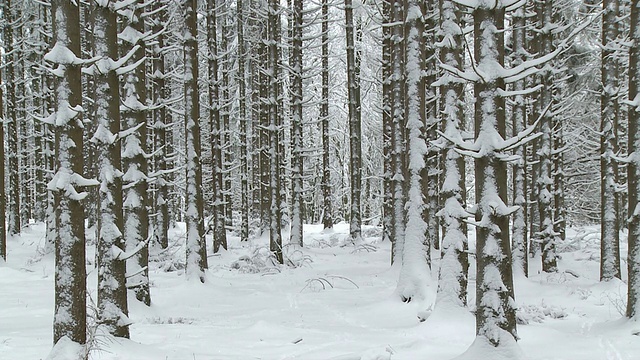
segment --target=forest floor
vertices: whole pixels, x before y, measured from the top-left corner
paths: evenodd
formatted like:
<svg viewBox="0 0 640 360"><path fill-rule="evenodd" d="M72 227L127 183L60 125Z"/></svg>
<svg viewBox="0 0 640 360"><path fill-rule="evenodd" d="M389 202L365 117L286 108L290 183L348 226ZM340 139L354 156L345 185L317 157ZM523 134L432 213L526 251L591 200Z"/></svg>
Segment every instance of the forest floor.
<svg viewBox="0 0 640 360"><path fill-rule="evenodd" d="M425 305L418 302L404 303L394 296L399 271L389 266L390 244L380 242L380 228L364 227L366 245L343 245L348 233L347 224L338 224L331 232L322 232L322 226L305 226L305 249L285 248L292 266L276 267L270 264L266 249L269 239L263 238L240 244L238 237L229 237L229 251L210 257L206 284L186 281L180 267L183 256L184 229L179 227L172 230L172 245L166 253L154 254L150 272L152 307L141 306L130 293L131 340L114 339L98 330L95 335L90 358L128 360L299 359L383 360L450 359L462 353L474 341L475 325L472 314L455 319L420 322L417 314L425 314ZM519 308L519 345L530 360L638 360L640 355L640 337L636 336L640 325L622 320L627 285L620 281L599 283L599 231L597 226L570 230L561 250L560 273L540 274L539 258L530 259L531 277L515 279L516 298ZM8 243L8 262L0 265L0 360L45 359L51 350L54 301L54 263L52 254L42 255L44 226L36 223ZM96 278L93 245L87 249L89 304L95 300ZM475 268L471 265L470 304L475 304ZM623 268L626 268L626 238L622 247ZM432 274L437 275L437 259Z"/></svg>

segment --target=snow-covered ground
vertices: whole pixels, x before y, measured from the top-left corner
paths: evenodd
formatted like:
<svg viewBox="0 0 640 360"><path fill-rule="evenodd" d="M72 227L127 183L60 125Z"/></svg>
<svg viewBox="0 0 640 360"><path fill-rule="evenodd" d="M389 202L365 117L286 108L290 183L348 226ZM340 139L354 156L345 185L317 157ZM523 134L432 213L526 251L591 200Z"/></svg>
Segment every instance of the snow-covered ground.
<svg viewBox="0 0 640 360"><path fill-rule="evenodd" d="M356 360L449 359L461 354L474 340L475 326L472 314L454 319L440 318L420 322L417 313L424 313L423 304L403 303L393 295L399 272L389 267L390 245L379 241L380 229L365 228L366 241L376 246L341 246L348 232L347 224L338 224L332 232L322 233L321 226L305 225L305 249L286 248L290 258L298 267L272 267L265 256L268 239L258 239L244 245L231 236L229 252L210 257L206 284L185 281L182 271L175 269L183 254L180 227L172 232L174 247L156 256L150 271L153 304L149 309L130 296L131 340L114 339L98 331L92 346L91 359L153 360L267 359L352 359ZM531 278L514 280L522 325L518 327L521 348L530 359L597 360L640 360L640 336L636 336L640 326L620 320L627 288L623 282L598 283L599 233L597 228L571 229L561 255L560 274L539 274L539 259L531 259ZM0 265L0 360L45 359L51 350L52 331L54 264L52 255L37 255L44 242L44 226L36 224L8 244L8 263ZM88 249L88 283L91 301L95 300L96 274L93 267L94 249L91 245ZM471 267L470 304L475 303L475 269Z"/></svg>

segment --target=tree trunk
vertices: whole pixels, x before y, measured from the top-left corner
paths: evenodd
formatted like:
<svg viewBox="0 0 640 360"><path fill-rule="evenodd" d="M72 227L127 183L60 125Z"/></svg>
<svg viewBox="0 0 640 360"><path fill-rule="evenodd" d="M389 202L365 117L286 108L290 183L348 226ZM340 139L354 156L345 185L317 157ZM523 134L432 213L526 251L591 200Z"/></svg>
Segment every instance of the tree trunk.
<svg viewBox="0 0 640 360"><path fill-rule="evenodd" d="M465 160L455 149L454 144L448 144L444 151L445 172L441 195L443 199L443 207L439 214L444 227L444 233L441 250L441 262L438 286L437 307L445 304L463 307L467 305L468 263L468 257L465 251L468 247L464 221L468 216L465 207L464 191L465 185ZM444 73L438 81L440 87L442 110L441 114L444 125L444 132L449 139L460 139L464 130L464 84L450 74ZM455 3L449 0L440 0L440 20L442 35L440 54L441 62L460 70L463 66L462 37L463 35L459 26L460 12Z"/></svg>
<svg viewBox="0 0 640 360"><path fill-rule="evenodd" d="M322 0L322 34L321 38L322 44L322 96L320 110L320 119L322 126L322 143L323 147L322 160L322 172L323 216L322 222L324 229L328 229L333 228L333 216L331 186L330 154L329 117L329 21L329 9L328 0Z"/></svg>
<svg viewBox="0 0 640 360"><path fill-rule="evenodd" d="M70 219L84 219L82 199L86 196L77 180L82 179L83 157L83 128L79 120L81 116L80 109L82 101L81 76L81 69L78 61L70 61L56 56L58 50L68 50L77 58L80 54L80 19L78 3L64 0L52 0L53 28L52 50L43 58L53 67L62 71L62 76L55 78L55 106L57 113L55 124L56 128L55 150L56 154L54 177L48 188L54 193L55 221L57 225L55 244L55 305L53 331L55 344L65 335L75 342L83 345L86 341L86 270L84 221L70 221Z"/></svg>
<svg viewBox="0 0 640 360"><path fill-rule="evenodd" d="M98 179L100 183L99 200L99 219L100 225L97 246L97 265L101 270L98 274L98 314L101 323L105 325L111 335L119 337L129 338L127 295L125 274L126 270L125 259L120 259L120 254L126 249L124 236L126 232L123 225L123 209L122 180L120 176L121 162L121 142L117 137L120 131L120 86L116 69L112 64L118 57L117 32L117 15L113 9L113 2L109 1L103 5L94 2L91 12L94 31L104 35L94 37L94 56L101 58L92 68L96 93L100 95L95 103L95 113L96 129L92 141L95 145L99 170Z"/></svg>
<svg viewBox="0 0 640 360"><path fill-rule="evenodd" d="M18 43L17 38L14 34L14 27L17 22L12 7L11 0L5 0L3 12L8 19L5 23L4 33L5 47L5 54L10 54L10 58L7 60L5 65L7 110L5 116L6 131L5 138L7 145L6 157L8 174L7 217L8 234L12 236L20 233L20 191L18 161L17 108L16 83L20 79L16 75L15 64L19 63L19 53L15 47L15 43Z"/></svg>
<svg viewBox="0 0 640 360"><path fill-rule="evenodd" d="M631 101L628 114L628 143L630 160L628 166L628 213L630 217L628 223L628 294L626 316L637 320L640 313L640 214L638 210L640 189L640 103L637 99L640 94L640 0L631 0L630 31L631 41L629 59L629 92L628 97Z"/></svg>
<svg viewBox="0 0 640 360"><path fill-rule="evenodd" d="M239 118L240 130L239 134L240 142L240 165L241 187L241 209L240 207L241 216L240 237L241 241L248 241L249 233L249 193L248 144L248 123L246 103L246 98L245 64L246 60L244 36L244 23L243 4L242 0L237 0L236 7L237 14L238 70L237 78L239 93Z"/></svg>
<svg viewBox="0 0 640 360"><path fill-rule="evenodd" d="M279 115L279 93L280 89L279 76L279 43L276 39L277 35L280 31L279 20L279 1L275 0L269 0L269 4L267 24L268 43L268 67L267 71L268 77L268 99L266 99L268 104L268 113L269 155L269 170L268 179L270 200L269 205L269 221L270 249L278 263L283 264L281 224L281 199L280 186L281 180L280 176L281 166L280 160Z"/></svg>
<svg viewBox="0 0 640 360"><path fill-rule="evenodd" d="M528 205L526 179L526 146L520 146L514 150L514 154L520 158L513 163L513 199L514 205L519 207L514 213L513 217L512 240L513 266L515 272L528 276L528 244L527 209ZM525 37L526 16L524 6L514 11L513 18L513 26L512 43L513 55L512 66L518 66L526 60ZM526 125L526 104L524 95L518 94L513 100L511 115L513 137L523 131ZM520 93L526 88L525 79L520 79L513 84L513 90Z"/></svg>
<svg viewBox="0 0 640 360"><path fill-rule="evenodd" d="M197 0L182 0L182 5L185 21L185 27L183 35L184 63L185 133L186 161L186 186L185 199L186 211L185 215L186 225L186 266L185 270L187 279L197 278L200 282L205 283L204 271L208 266L204 229L203 208L201 155L199 116L198 65L197 22L196 12L197 8Z"/></svg>
<svg viewBox="0 0 640 360"><path fill-rule="evenodd" d="M220 91L218 71L219 69L219 61L217 45L217 23L216 0L208 0L207 7L207 31L208 47L210 52L208 62L209 80L209 113L211 128L211 152L212 156L211 160L212 172L211 189L213 194L213 201L211 212L213 219L213 250L215 254L220 251L220 246L227 250L227 242L224 211L224 199L222 165L222 127L223 125L220 112Z"/></svg>
<svg viewBox="0 0 640 360"><path fill-rule="evenodd" d="M149 205L148 192L148 165L146 157L147 152L147 116L148 110L147 103L145 63L144 23L142 19L142 9L136 4L132 10L133 19L125 30L131 46L141 46L131 57L130 64L139 64L135 69L125 75L126 81L124 85L124 101L121 110L124 126L129 133L123 139L124 150L122 154L122 166L124 173L122 180L123 184L124 235L127 251L133 251L140 248L136 255L127 261L128 279L128 288L133 289L138 300L149 306L151 302L149 283L149 218L148 209Z"/></svg>
<svg viewBox="0 0 640 360"><path fill-rule="evenodd" d="M361 230L361 170L362 165L361 150L361 111L360 96L359 61L356 57L354 24L353 13L353 5L352 0L345 0L346 41L347 63L347 72L349 127L350 158L349 167L351 174L350 184L351 188L350 229L351 242L358 243L362 241Z"/></svg>
<svg viewBox="0 0 640 360"><path fill-rule="evenodd" d="M475 100L475 132L476 142L481 141L484 151L475 159L476 183L476 200L478 204L475 220L485 225L477 227L477 236L476 251L477 256L476 317L476 334L495 347L505 345L517 339L516 322L509 236L509 220L506 206L507 190L507 175L505 163L498 159L497 141L505 136L505 124L504 99L498 94L505 87L502 79L491 76L474 84ZM474 52L477 70L484 74L496 74L496 69L502 67L504 55L503 29L504 19L504 8L493 8L479 7L474 10Z"/></svg>
<svg viewBox="0 0 640 360"><path fill-rule="evenodd" d="M290 57L289 68L290 66L291 100L291 159L291 174L292 184L291 195L292 203L290 243L302 246L303 242L303 169L303 108L302 104L303 100L302 91L303 93L302 72L303 68L302 47L303 5L301 0L293 0L291 12L292 31Z"/></svg>
<svg viewBox="0 0 640 360"><path fill-rule="evenodd" d="M607 281L615 278L621 279L620 260L619 237L618 200L616 191L618 178L617 173L617 164L614 158L618 150L616 135L617 119L619 115L619 108L618 97L619 85L617 61L615 57L616 43L618 36L618 0L603 0L602 38L601 68L602 83L601 106L601 122L600 126L601 180L601 248L600 277L601 281Z"/></svg>

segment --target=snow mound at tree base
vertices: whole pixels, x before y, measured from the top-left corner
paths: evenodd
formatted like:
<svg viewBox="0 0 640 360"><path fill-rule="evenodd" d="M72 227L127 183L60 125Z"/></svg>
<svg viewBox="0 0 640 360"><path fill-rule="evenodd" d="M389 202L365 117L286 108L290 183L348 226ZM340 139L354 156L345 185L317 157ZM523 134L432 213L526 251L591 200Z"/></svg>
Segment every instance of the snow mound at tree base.
<svg viewBox="0 0 640 360"><path fill-rule="evenodd" d="M453 359L455 360L478 360L482 359L501 360L525 360L527 359L520 347L510 334L504 332L501 337L500 345L496 347L484 336L477 336L476 338L469 348L461 355Z"/></svg>
<svg viewBox="0 0 640 360"><path fill-rule="evenodd" d="M65 336L60 339L54 346L50 353L46 358L46 360L86 360L87 356L85 346L72 341L72 340Z"/></svg>

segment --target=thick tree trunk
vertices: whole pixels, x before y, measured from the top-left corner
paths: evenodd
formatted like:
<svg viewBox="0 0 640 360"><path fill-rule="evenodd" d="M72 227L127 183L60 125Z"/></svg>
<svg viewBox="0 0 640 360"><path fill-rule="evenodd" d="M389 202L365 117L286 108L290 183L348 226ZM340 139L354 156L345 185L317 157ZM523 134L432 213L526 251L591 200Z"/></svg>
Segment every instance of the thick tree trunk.
<svg viewBox="0 0 640 360"><path fill-rule="evenodd" d="M455 149L454 144L448 144L444 151L445 172L441 194L443 201L443 208L439 213L444 229L441 251L442 255L438 286L437 307L445 304L463 307L467 305L468 263L468 256L465 250L469 248L464 221L468 216L465 207L464 191L465 187L465 160ZM450 74L444 73L439 80L442 109L441 115L444 123L444 132L449 139L460 139L464 130L464 85L459 80ZM460 12L455 3L449 0L440 0L440 21L442 32L440 55L441 62L457 69L462 69L463 63L462 40L462 33L459 26Z"/></svg>
<svg viewBox="0 0 640 360"><path fill-rule="evenodd" d="M187 279L198 279L201 283L205 282L204 270L208 268L203 214L202 176L199 115L198 70L197 17L197 0L182 0L182 5L185 21L185 27L183 35L184 63L185 132L186 170L186 186L185 199L186 211L185 215L186 225L186 266L185 270Z"/></svg>
<svg viewBox="0 0 640 360"><path fill-rule="evenodd" d="M68 180L73 177L81 179L83 164L83 129L79 120L82 100L81 78L81 71L79 63L70 59L60 59L56 51L67 50L77 58L80 54L80 19L78 3L64 0L52 0L53 28L53 49L44 57L52 67L62 70L62 76L56 78L54 91L56 99L55 106L57 113L55 125L56 129L55 150L56 154L54 179L49 186L54 195L55 221L57 225L55 244L55 305L53 331L54 343L66 336L75 342L82 344L86 343L86 270L84 221L70 221L70 219L84 219L84 213L82 200L86 195L79 184Z"/></svg>
<svg viewBox="0 0 640 360"><path fill-rule="evenodd" d="M145 59L145 45L142 36L144 32L144 24L142 18L142 9L137 6L132 10L134 20L129 23L126 29L131 46L141 46L131 57L130 64L138 64L136 69L125 75L126 79L124 86L124 100L121 110L124 126L129 132L123 140L122 166L124 173L122 178L123 184L124 235L127 251L135 251L140 248L136 255L127 261L128 281L128 288L133 289L138 300L149 306L151 302L149 283L149 218L148 209L149 205L148 192L148 165L146 157L147 152L147 100Z"/></svg>
<svg viewBox="0 0 640 360"><path fill-rule="evenodd" d="M98 163L98 179L100 183L99 200L99 219L100 223L97 246L97 265L101 270L98 274L98 314L101 323L105 325L111 335L129 338L127 295L125 274L126 270L125 259L121 259L120 255L126 249L124 236L126 232L123 225L123 207L122 180L119 174L121 168L121 142L117 137L120 131L120 86L117 71L112 64L118 57L117 30L117 13L112 10L113 2L109 1L103 5L93 4L91 12L93 19L92 24L95 31L102 34L94 39L94 56L101 58L92 68L96 93L101 95L95 101L95 112L96 130L91 140L95 145Z"/></svg>
<svg viewBox="0 0 640 360"><path fill-rule="evenodd" d="M483 152L475 159L476 183L476 199L478 205L475 219L484 225L477 227L476 252L477 256L476 317L476 335L496 347L506 345L517 339L516 322L509 236L509 214L505 203L507 198L507 179L506 164L498 158L497 141L505 136L505 125L504 100L499 93L504 87L503 81L490 75L490 78L475 83L474 90L476 99L475 108L475 131L476 141L481 141ZM504 9L479 7L474 10L474 52L478 70L483 74L496 74L496 69L502 68L504 55L503 29Z"/></svg>
<svg viewBox="0 0 640 360"><path fill-rule="evenodd" d="M7 240L6 217L5 179L5 166L0 166L0 258L4 261L6 261L7 255ZM0 71L0 120L3 120L0 124L0 164L5 164L4 134L4 120L5 116L4 111L4 103L2 71ZM0 67L2 67L2 59L0 56Z"/></svg>

